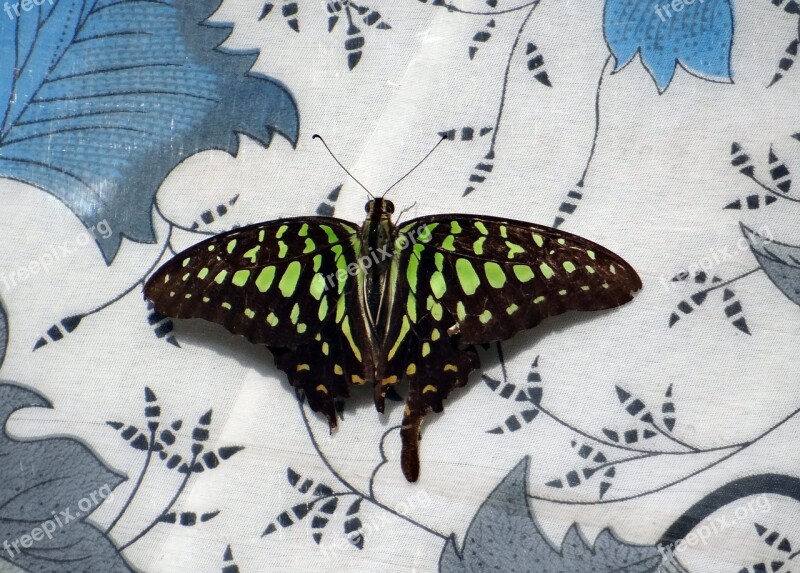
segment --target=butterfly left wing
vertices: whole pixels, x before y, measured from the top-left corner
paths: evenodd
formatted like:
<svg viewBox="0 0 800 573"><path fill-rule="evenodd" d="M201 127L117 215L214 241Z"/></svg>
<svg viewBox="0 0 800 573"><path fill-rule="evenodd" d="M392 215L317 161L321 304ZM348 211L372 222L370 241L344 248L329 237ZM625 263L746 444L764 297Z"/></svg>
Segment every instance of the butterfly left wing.
<svg viewBox="0 0 800 573"><path fill-rule="evenodd" d="M177 255L154 273L145 285L145 296L153 302L158 313L177 318L201 318L220 324L234 334L243 335L251 342L267 345L275 356L276 366L286 372L291 384L303 392L313 410L324 412L333 428L336 424L335 400L348 396L350 383L360 384L372 376L368 334L359 295L363 276L349 271L348 267L356 268L360 247L358 228L345 221L326 217L284 219L248 226L214 236Z"/></svg>
<svg viewBox="0 0 800 573"><path fill-rule="evenodd" d="M571 310L598 310L616 307L630 300L633 292L641 288L641 281L629 264L607 249L575 235L523 222L466 215L440 215L413 220L402 227L394 249L400 254L393 261L399 286L386 340L385 354L378 367L378 384L375 391L376 406L381 409L387 388L405 374L409 379L410 385L401 433L403 443L402 464L404 473L410 481L416 481L419 470L418 450L419 428L425 412L442 410L442 402L453 389L466 384L469 373L479 366L477 355L471 345L507 339L521 330L532 328L545 318Z"/></svg>

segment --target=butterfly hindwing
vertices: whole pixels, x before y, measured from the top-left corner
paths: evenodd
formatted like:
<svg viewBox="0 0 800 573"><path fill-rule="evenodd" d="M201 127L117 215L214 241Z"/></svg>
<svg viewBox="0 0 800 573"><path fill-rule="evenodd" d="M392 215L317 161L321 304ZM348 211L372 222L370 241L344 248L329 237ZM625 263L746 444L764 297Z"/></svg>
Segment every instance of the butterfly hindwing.
<svg viewBox="0 0 800 573"><path fill-rule="evenodd" d="M349 395L348 384L362 382L368 377L370 358L368 337L359 296L361 276L347 270L358 258L360 244L357 226L333 218L316 217L286 219L245 227L215 236L180 253L159 269L146 283L145 294L159 313L178 318L201 318L220 324L233 333L245 336L250 342L266 344L275 356L277 366L287 374L291 383L303 391L312 409L326 413L331 425L335 425L335 400Z"/></svg>

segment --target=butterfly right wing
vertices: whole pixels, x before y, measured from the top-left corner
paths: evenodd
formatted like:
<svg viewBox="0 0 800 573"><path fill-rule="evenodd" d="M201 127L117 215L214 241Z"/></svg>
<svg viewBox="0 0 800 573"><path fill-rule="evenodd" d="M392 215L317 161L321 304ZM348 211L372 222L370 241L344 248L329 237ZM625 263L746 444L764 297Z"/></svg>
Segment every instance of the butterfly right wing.
<svg viewBox="0 0 800 573"><path fill-rule="evenodd" d="M369 338L358 294L363 277L347 268L358 260L360 245L358 228L345 221L324 217L285 219L253 225L217 235L178 254L152 275L145 285L145 296L153 302L157 312L174 318L200 318L214 322L254 343L266 344L275 356L277 366L286 373L292 385L303 391L313 411L322 411L335 427L335 400L349 395L349 383L363 383L370 369Z"/></svg>

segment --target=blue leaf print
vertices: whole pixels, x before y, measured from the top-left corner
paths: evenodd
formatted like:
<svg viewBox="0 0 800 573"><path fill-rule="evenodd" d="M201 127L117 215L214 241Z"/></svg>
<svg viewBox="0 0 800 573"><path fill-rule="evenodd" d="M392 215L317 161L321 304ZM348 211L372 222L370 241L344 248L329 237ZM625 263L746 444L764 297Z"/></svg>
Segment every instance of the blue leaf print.
<svg viewBox="0 0 800 573"><path fill-rule="evenodd" d="M133 570L118 552L111 539L87 518L104 500L113 498L113 490L126 479L109 468L82 443L72 438L58 437L19 441L11 437L3 429L0 433L0 449L3 459L0 469L0 537L3 541L0 558L32 573L51 573L55 571L80 571L86 573L129 573ZM4 428L11 414L20 409L33 407L50 408L50 404L39 395L27 389L10 384L0 384L0 427Z"/></svg>
<svg viewBox="0 0 800 573"><path fill-rule="evenodd" d="M62 200L89 229L104 221L114 230L109 239L96 239L108 264L118 251L123 236L139 242L155 242L151 213L155 192L171 170L183 160L202 150L218 149L236 155L239 132L267 145L276 131L295 144L299 129L297 108L287 88L267 77L249 72L258 54L235 54L216 48L230 35L231 26L203 23L220 6L221 0L44 0L34 3L9 3L10 10L0 17L0 60L6 64L0 70L0 174L38 187Z"/></svg>
<svg viewBox="0 0 800 573"><path fill-rule="evenodd" d="M657 0L653 2L638 0L606 0L604 16L604 30L606 41L616 61L614 73L623 68L639 53L645 67L653 78L660 93L665 91L673 79L676 68L679 64L690 73L706 80L731 83L730 57L734 30L732 7L729 0Z"/></svg>

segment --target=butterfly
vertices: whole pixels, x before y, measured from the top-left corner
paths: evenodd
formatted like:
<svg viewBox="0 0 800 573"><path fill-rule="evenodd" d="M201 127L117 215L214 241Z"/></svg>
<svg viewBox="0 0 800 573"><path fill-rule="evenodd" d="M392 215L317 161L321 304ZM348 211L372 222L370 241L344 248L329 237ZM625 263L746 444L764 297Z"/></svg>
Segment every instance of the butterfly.
<svg viewBox="0 0 800 573"><path fill-rule="evenodd" d="M396 225L391 221L395 206L388 199L372 197L365 205L366 219L361 226L342 219L321 216L286 218L247 226L216 235L180 253L157 270L146 282L145 294L159 313L176 318L201 318L216 323L256 344L267 345L276 362L313 411L325 414L332 430L337 426L337 403L348 397L353 386L372 386L377 410L383 413L388 390L405 378L409 382L400 434L402 443L401 466L407 481L417 481L420 470L419 453L420 425L427 412L442 412L444 401L453 390L465 385L471 372L480 367L475 346L508 339L520 331L534 327L546 318L573 310L611 309L629 301L642 284L634 268L610 250L573 234L526 222L480 215L450 214L424 216Z"/></svg>

